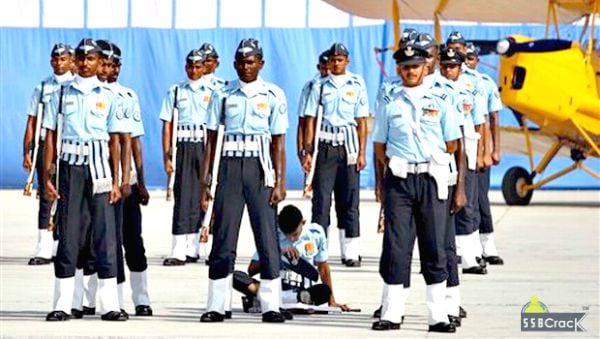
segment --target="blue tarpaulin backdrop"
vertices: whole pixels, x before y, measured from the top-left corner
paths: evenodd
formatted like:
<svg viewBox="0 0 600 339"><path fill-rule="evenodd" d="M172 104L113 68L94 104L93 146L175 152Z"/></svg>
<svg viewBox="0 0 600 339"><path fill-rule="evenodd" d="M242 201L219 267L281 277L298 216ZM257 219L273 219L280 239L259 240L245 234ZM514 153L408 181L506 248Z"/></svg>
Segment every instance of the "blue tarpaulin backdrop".
<svg viewBox="0 0 600 339"><path fill-rule="evenodd" d="M296 114L299 94L303 84L315 74L316 56L335 41L342 41L351 51L350 70L363 75L367 84L371 106L383 76L374 58L373 48L393 45L392 25L387 25L330 29L279 29L275 28L190 30L142 28L102 29L0 28L0 110L2 141L0 149L0 188L22 187L27 176L22 167L22 142L28 102L33 89L44 77L50 74L49 51L55 42L65 42L75 45L82 37L105 38L121 46L124 58L120 82L136 90L140 98L146 132L143 141L147 182L150 187L164 187L167 179L163 171L161 152L161 123L158 118L159 108L164 95L171 84L185 78L184 57L190 49L199 47L204 41L213 42L221 55L221 64L216 74L226 79L236 78L232 65L234 50L241 38L254 37L260 40L264 49L266 64L261 74L265 79L275 83L285 90L290 110L289 121L290 127L287 138L288 171L288 189L299 189L302 185L303 176L295 154ZM473 39L498 39L515 33L542 38L545 27L536 25L500 26L476 25L472 26L444 27L444 37L453 29L460 29L466 37ZM599 188L599 182L583 172L576 172L552 183L549 187ZM526 168L528 164L525 156L504 155L501 166L493 168L491 185L498 187L507 168L518 164ZM577 39L581 30L580 26L563 26L561 38ZM361 186L373 187L372 167L370 162L361 177ZM547 174L570 164L570 159L557 159L547 170ZM517 125L511 113L505 110L501 114L502 125ZM390 53L383 56L387 72L395 72ZM497 65L497 56L485 56L482 61L491 65ZM419 30L432 32L432 25L411 25ZM480 70L495 76L496 70L482 65ZM594 159L587 164L597 169L600 163Z"/></svg>

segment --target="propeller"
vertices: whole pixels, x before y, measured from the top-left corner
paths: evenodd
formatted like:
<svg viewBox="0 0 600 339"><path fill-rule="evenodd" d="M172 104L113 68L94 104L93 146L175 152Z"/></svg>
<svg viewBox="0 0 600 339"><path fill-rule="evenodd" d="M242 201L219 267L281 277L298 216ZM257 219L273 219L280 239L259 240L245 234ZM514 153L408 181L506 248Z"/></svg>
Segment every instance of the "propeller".
<svg viewBox="0 0 600 339"><path fill-rule="evenodd" d="M500 40L497 44L496 52L502 55L510 56L518 52L532 53L551 52L563 50L571 48L572 42L573 41L556 39L543 39L526 42L518 43L511 36L506 39Z"/></svg>

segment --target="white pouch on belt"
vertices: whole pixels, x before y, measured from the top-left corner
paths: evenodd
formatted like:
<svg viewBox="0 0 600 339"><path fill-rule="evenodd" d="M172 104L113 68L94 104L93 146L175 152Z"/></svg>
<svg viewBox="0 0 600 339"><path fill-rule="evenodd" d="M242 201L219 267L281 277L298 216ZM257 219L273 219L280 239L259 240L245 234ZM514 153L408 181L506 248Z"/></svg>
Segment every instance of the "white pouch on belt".
<svg viewBox="0 0 600 339"><path fill-rule="evenodd" d="M447 153L437 153L432 155L429 164L429 175L433 178L437 185L438 199L443 200L448 199L448 185L450 174L450 167L451 155Z"/></svg>
<svg viewBox="0 0 600 339"><path fill-rule="evenodd" d="M478 141L480 138L480 134L476 132L472 132L470 133L465 133L464 139L465 141L465 151L467 159L467 166L469 170L476 170L477 153Z"/></svg>
<svg viewBox="0 0 600 339"><path fill-rule="evenodd" d="M388 166L392 172L393 175L400 178L407 178L408 170L408 162L405 160L396 156L392 156L389 161Z"/></svg>

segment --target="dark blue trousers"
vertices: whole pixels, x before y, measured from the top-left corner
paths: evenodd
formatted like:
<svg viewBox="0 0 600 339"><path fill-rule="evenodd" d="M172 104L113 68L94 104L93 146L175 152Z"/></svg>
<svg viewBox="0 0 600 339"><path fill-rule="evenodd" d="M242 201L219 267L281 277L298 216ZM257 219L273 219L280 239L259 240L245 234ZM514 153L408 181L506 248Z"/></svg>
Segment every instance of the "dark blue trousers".
<svg viewBox="0 0 600 339"><path fill-rule="evenodd" d="M407 284L410 280L410 264L415 238L418 237L422 273L427 285L441 282L448 279L446 246L447 242L446 233L448 211L447 200L439 200L437 196L437 188L434 180L427 174L410 174L404 179L393 176L388 168L384 180L385 200L384 204L386 225L384 233L379 272L385 283L390 284Z"/></svg>
<svg viewBox="0 0 600 339"><path fill-rule="evenodd" d="M254 238L255 245L260 259L261 278L269 280L278 278L280 274L280 255L277 235L276 216L276 207L269 204L272 188L265 186L264 175L259 159L255 157L238 158L234 157L223 157L220 164L214 207L213 242L209 260L209 278L214 280L224 278L234 272L237 245L244 206L247 207Z"/></svg>

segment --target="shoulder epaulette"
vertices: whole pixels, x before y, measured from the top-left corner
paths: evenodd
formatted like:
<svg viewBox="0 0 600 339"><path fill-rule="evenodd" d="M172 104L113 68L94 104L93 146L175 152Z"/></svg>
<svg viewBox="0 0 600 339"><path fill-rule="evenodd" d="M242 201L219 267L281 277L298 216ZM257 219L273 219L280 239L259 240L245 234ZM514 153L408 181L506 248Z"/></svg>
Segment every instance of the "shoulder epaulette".
<svg viewBox="0 0 600 339"><path fill-rule="evenodd" d="M446 92L440 87L433 87L431 90L431 94L435 96L441 98L439 99L445 100L448 96Z"/></svg>

